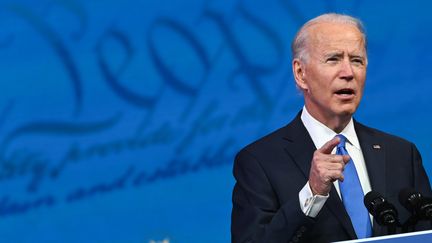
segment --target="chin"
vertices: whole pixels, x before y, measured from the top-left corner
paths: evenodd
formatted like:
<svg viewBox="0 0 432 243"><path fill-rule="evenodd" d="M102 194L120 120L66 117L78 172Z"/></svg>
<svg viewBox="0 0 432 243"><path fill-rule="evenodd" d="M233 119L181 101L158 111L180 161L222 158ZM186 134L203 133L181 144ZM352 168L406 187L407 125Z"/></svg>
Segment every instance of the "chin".
<svg viewBox="0 0 432 243"><path fill-rule="evenodd" d="M337 114L340 116L351 116L355 113L356 109L357 108L352 107L354 108L347 109L343 109L338 111Z"/></svg>
<svg viewBox="0 0 432 243"><path fill-rule="evenodd" d="M334 111L335 111L335 115L344 117L347 116L352 116L355 112L357 108L357 106L353 105L345 105L341 107L337 107Z"/></svg>
<svg viewBox="0 0 432 243"><path fill-rule="evenodd" d="M352 100L348 102L343 102L336 104L335 103L336 107L335 108L340 110L343 111L348 112L352 112L352 113L356 111L358 106L359 106L359 102L356 100Z"/></svg>

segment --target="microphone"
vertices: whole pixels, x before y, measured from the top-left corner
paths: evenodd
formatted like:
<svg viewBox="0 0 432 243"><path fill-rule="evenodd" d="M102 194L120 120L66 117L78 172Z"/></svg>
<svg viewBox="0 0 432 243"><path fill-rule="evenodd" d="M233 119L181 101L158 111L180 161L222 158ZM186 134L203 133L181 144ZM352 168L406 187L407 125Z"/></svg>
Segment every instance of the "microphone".
<svg viewBox="0 0 432 243"><path fill-rule="evenodd" d="M380 225L388 227L389 234L395 233L396 227L399 224L398 213L394 205L390 203L382 196L378 192L370 191L365 195L364 199L364 203L369 213L373 215L376 222Z"/></svg>
<svg viewBox="0 0 432 243"><path fill-rule="evenodd" d="M432 220L432 199L430 198L425 197L419 192L418 192L411 188L406 188L402 190L401 190L399 194L399 201L406 209L412 213L413 217L417 218L420 220Z"/></svg>

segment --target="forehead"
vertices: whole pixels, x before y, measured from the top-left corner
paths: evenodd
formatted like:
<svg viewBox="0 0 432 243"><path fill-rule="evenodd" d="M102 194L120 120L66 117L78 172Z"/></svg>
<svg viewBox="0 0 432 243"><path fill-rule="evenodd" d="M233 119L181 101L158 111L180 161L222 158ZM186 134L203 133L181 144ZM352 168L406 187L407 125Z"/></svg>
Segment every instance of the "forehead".
<svg viewBox="0 0 432 243"><path fill-rule="evenodd" d="M324 22L315 24L309 27L309 42L308 49L311 51L337 51L360 52L365 52L365 41L362 34L357 27L351 24L333 23Z"/></svg>

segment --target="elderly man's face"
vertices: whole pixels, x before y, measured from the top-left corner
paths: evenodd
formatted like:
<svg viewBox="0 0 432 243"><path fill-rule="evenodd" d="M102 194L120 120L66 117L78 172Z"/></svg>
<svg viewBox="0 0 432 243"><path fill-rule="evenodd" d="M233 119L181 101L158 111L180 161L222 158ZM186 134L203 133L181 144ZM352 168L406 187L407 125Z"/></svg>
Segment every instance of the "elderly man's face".
<svg viewBox="0 0 432 243"><path fill-rule="evenodd" d="M367 59L364 40L361 33L355 26L347 24L327 23L321 23L311 26L309 30L310 38L307 46L309 55L305 63L299 61L294 63L294 69L297 85L304 90L305 104L309 112L316 118L325 124L329 121L339 118L343 118L350 117L356 110L362 97L366 74Z"/></svg>

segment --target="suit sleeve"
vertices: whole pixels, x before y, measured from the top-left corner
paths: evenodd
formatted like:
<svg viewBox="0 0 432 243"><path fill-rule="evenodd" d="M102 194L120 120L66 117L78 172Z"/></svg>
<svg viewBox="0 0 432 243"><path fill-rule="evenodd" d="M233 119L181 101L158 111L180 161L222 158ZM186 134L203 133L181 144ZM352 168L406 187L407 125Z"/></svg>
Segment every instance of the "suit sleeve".
<svg viewBox="0 0 432 243"><path fill-rule="evenodd" d="M236 182L233 192L233 196L232 223L231 228L232 242L236 243L241 242L297 242L301 241L303 234L313 225L315 220L306 216L301 210L299 202L298 195L295 195L281 206L277 195L270 181L260 164L252 154L245 150L241 150L236 157L233 171Z"/></svg>

